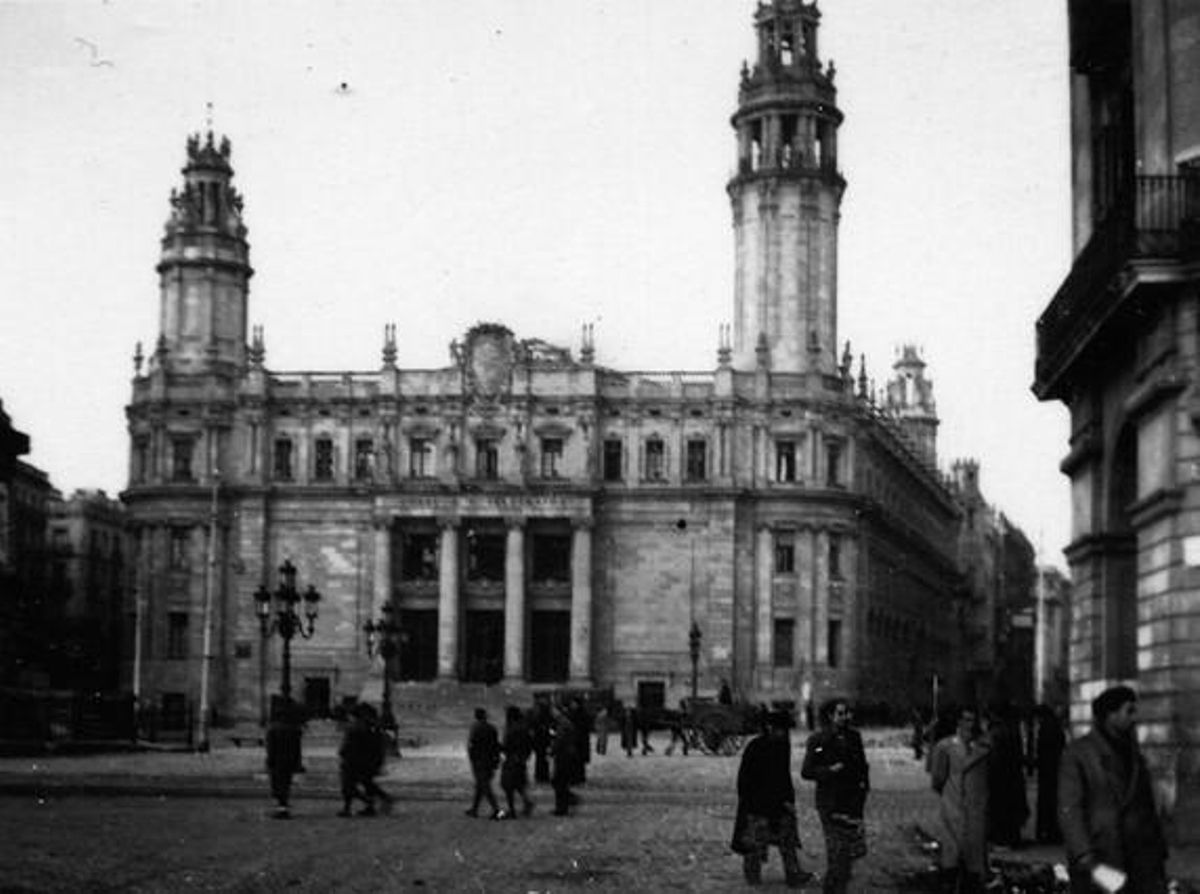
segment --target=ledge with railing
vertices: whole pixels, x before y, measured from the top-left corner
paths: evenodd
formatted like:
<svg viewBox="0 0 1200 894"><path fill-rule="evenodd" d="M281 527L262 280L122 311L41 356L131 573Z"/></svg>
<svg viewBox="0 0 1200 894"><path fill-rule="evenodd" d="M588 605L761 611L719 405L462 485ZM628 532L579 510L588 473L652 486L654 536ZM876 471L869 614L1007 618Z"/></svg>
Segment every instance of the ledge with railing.
<svg viewBox="0 0 1200 894"><path fill-rule="evenodd" d="M1200 259L1200 175L1138 175L1112 207L1075 260L1070 271L1037 324L1036 392L1046 395L1067 364L1124 300L1124 290L1118 287L1118 275L1133 262L1174 263Z"/></svg>

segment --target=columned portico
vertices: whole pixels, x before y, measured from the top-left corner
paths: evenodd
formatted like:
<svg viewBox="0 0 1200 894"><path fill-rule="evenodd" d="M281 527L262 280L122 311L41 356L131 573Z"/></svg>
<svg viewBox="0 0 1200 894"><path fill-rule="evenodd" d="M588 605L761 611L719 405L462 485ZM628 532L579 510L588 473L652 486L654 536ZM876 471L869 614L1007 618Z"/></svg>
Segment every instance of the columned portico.
<svg viewBox="0 0 1200 894"><path fill-rule="evenodd" d="M591 572L592 564L592 523L589 519L574 521L571 563L572 577L570 636L571 647L570 658L570 683L580 685L591 685L591 638L592 596Z"/></svg>
<svg viewBox="0 0 1200 894"><path fill-rule="evenodd" d="M504 679L514 682L525 678L525 636L526 616L524 544L524 532L525 520L521 518L510 518L507 522L505 577L505 599L504 616L505 630Z"/></svg>
<svg viewBox="0 0 1200 894"><path fill-rule="evenodd" d="M458 674L459 618L458 519L442 519L439 524L441 533L440 544L438 621L438 679L455 680Z"/></svg>

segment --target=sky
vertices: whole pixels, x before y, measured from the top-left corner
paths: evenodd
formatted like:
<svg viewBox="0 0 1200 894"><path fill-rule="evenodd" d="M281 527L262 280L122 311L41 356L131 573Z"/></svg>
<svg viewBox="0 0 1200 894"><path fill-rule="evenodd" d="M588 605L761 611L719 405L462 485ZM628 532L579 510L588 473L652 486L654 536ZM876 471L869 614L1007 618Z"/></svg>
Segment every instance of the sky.
<svg viewBox="0 0 1200 894"><path fill-rule="evenodd" d="M625 370L713 370L720 326L733 320L733 236L727 183L736 153L731 126L742 59L754 59L753 0L228 0L0 0L0 397L15 426L32 437L31 461L62 491L98 487L115 496L126 484L128 444L124 418L137 341L150 353L158 334L157 258L171 189L180 185L187 135L207 129L229 136L251 249L250 322L264 327L267 367L282 371L379 369L385 323L396 323L400 367L447 366L449 343L477 322L503 322L520 338L540 338L578 350L581 326L593 323L597 363ZM839 237L839 330L881 388L902 343L921 347L941 418L938 463L977 458L985 497L1024 530L1046 561L1059 565L1070 536L1070 490L1057 465L1067 449L1067 411L1059 404L1039 404L1032 395L1035 323L1071 263L1065 2L1048 0L823 0L819 54L837 67L840 166L847 181Z"/></svg>

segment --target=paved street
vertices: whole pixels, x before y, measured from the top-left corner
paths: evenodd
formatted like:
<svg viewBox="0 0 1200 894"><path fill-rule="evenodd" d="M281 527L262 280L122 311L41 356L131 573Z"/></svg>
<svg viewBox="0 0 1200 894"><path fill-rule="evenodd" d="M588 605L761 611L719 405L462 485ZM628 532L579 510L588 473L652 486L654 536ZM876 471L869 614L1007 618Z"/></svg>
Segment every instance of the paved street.
<svg viewBox="0 0 1200 894"><path fill-rule="evenodd" d="M261 752L255 748L219 748L208 754L144 754L0 760L0 891L475 891L498 892L620 891L742 891L739 859L728 850L738 757L609 754L594 758L577 815L564 819L549 814L550 789L537 787L538 809L531 818L497 823L463 816L470 792L466 760L456 736L415 749L390 764L384 786L400 797L393 816L337 818L336 760L332 746L309 749L295 797L296 816L288 822L269 819ZM922 770L902 748L871 748L874 788L868 807L870 855L857 865L857 891L898 891L903 874L919 870L925 861L912 842L911 825L931 816L934 804ZM808 785L798 781L805 868L821 869L824 851ZM774 855L766 868L764 888L783 890L781 865Z"/></svg>

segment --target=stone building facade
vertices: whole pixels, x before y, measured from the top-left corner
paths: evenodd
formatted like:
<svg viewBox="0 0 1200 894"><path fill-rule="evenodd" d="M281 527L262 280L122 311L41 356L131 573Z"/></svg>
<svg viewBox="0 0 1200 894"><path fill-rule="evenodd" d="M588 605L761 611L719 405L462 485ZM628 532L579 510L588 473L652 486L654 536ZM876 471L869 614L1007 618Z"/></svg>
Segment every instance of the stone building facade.
<svg viewBox="0 0 1200 894"><path fill-rule="evenodd" d="M1104 686L1129 681L1140 691L1140 733L1166 811L1180 833L1195 837L1200 772L1200 654L1195 645L1200 616L1200 411L1197 388L1200 348L1197 338L1200 264L1200 8L1186 0L1108 0L1069 4L1074 244L1076 254L1071 270L1039 320L1034 392L1042 400L1061 400L1071 412L1071 435L1062 470L1071 480L1074 530L1066 552L1073 580L1070 673L1074 722L1088 723L1088 703Z"/></svg>
<svg viewBox="0 0 1200 894"><path fill-rule="evenodd" d="M249 252L227 139L190 138L181 189L173 194L159 265L162 330L152 357L138 356L128 417L131 453L126 501L134 528L137 588L142 596L140 674L147 699L194 699L203 663L211 673L213 706L222 717L258 717L279 673L276 641L262 642L252 594L287 559L322 594L314 636L292 642L295 689L316 710L377 685L381 669L368 658L363 626L389 605L401 631L401 647L388 672L398 685L464 681L510 685L603 685L646 705L670 703L691 693L690 629L701 633L695 668L701 693L713 693L724 679L746 700L819 698L834 691L902 707L925 701L931 674L963 690L959 648L963 581L954 546L962 513L953 488L936 470L936 412L919 357L895 372L909 383L880 401L837 337L837 222L845 183L837 163L838 108L832 67L820 62L817 4L777 0L757 6L758 57L742 70L735 116L737 168L729 184L735 247L734 324L722 328L713 368L701 372L616 370L597 364L593 333L585 326L577 351L513 333L501 323L481 323L455 338L445 367L402 369L393 325L387 327L375 372L290 373L269 368L262 330L248 330Z"/></svg>

